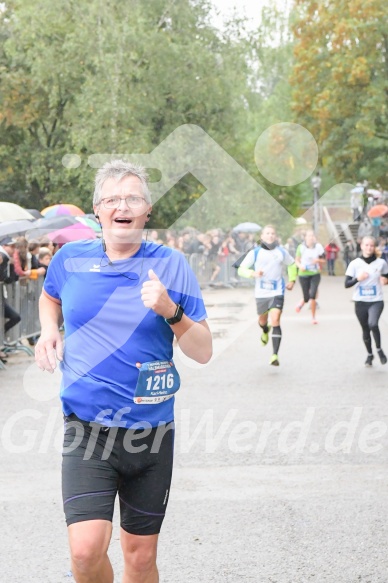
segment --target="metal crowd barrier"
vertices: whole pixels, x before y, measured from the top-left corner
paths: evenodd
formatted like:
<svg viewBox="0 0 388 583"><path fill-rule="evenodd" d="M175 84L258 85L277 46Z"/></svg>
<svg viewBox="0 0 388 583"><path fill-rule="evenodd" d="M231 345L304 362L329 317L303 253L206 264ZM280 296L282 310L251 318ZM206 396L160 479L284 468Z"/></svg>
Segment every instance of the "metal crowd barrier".
<svg viewBox="0 0 388 583"><path fill-rule="evenodd" d="M19 351L23 351L30 355L34 354L33 350L24 344L21 340L32 338L40 334L40 328L38 304L43 284L43 277L39 277L37 280L23 279L11 284L1 284L1 318L0 347L4 352L9 353ZM4 300L21 316L21 321L6 332L4 332Z"/></svg>
<svg viewBox="0 0 388 583"><path fill-rule="evenodd" d="M42 276L36 280L19 280L20 313L21 319L20 323L18 324L19 330L19 334L18 338L31 338L39 335L40 331L39 308L39 298L42 290L44 278Z"/></svg>
<svg viewBox="0 0 388 583"><path fill-rule="evenodd" d="M40 326L38 304L43 285L44 278L40 276L37 280L22 279L12 284L6 284L0 283L0 350L7 352L23 351L33 356L33 350L21 341L40 335ZM226 287L231 287L247 285L254 285L254 281L240 278L237 273L237 269L232 265L240 257L236 255L207 257L201 254L191 254L186 257L201 287L213 286ZM21 321L5 334L4 329L4 295L9 304L21 317ZM3 364L0 360L0 368L4 368Z"/></svg>
<svg viewBox="0 0 388 583"><path fill-rule="evenodd" d="M4 308L3 285L0 281L0 350L3 346L4 342ZM0 359L0 369L1 369L5 368L3 363Z"/></svg>
<svg viewBox="0 0 388 583"><path fill-rule="evenodd" d="M193 254L186 256L193 271L201 287L208 286L232 287L245 286L254 286L254 279L241 278L237 273L237 269L233 265L242 254L238 255L218 256L220 255L207 257L201 254Z"/></svg>
<svg viewBox="0 0 388 583"><path fill-rule="evenodd" d="M3 283L0 282L0 347L3 346L4 340L4 323L5 325L4 318L4 300Z"/></svg>

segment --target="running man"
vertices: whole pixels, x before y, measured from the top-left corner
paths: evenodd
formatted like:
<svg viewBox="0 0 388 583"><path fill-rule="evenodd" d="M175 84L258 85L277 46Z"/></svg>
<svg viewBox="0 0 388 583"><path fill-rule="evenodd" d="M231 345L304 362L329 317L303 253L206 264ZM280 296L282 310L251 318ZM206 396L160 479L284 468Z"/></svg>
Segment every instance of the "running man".
<svg viewBox="0 0 388 583"><path fill-rule="evenodd" d="M256 278L255 287L255 294L259 325L262 329L261 342L263 346L267 345L269 338L269 333L272 326L272 336L273 354L269 363L274 366L279 366L279 360L278 356L282 335L280 324L281 313L283 309L285 288L292 290L297 276L297 272L294 258L278 243L276 231L272 225L267 225L263 229L259 246L249 251L238 269L238 273L241 277L250 278ZM286 285L283 276L283 267L288 265L288 273L289 281ZM268 321L269 312L271 312L271 325Z"/></svg>
<svg viewBox="0 0 388 583"><path fill-rule="evenodd" d="M152 213L152 203L145 169L121 160L111 160L96 173L93 208L104 232L101 239L69 243L57 252L49 266L40 301L41 336L36 346L36 358L39 367L53 374L56 364L55 353L61 362L62 377L61 396L65 420L62 474L63 500L69 538L73 578L78 583L113 583L114 575L108 553L112 532L112 519L117 496L120 508L120 536L124 567L122 583L158 583L159 577L156 563L158 538L168 503L173 460L173 443L174 395L180 385L179 374L172 360L174 336L185 355L198 362L207 363L212 354L212 342L199 285L183 254L159 243L147 242L146 225ZM58 329L63 319L65 330L65 344Z"/></svg>
<svg viewBox="0 0 388 583"><path fill-rule="evenodd" d="M301 302L297 305L296 310L299 314L305 303L310 302L311 311L313 324L317 324L316 315L317 301L316 301L318 289L321 277L320 271L322 266L325 262L325 253L321 244L316 241L314 231L307 230L304 242L299 245L296 252L295 262L299 271L299 280L302 288L303 298Z"/></svg>
<svg viewBox="0 0 388 583"><path fill-rule="evenodd" d="M374 238L367 236L361 240L361 256L351 261L346 270L345 287L348 288L355 286L353 297L355 304L355 312L361 326L363 334L363 340L367 350L367 357L364 366L371 367L374 359L372 348L371 332L372 332L381 364L387 364L387 358L381 347L381 337L378 323L384 307L383 294L382 286L388 284L388 265L385 260L377 257L375 251L376 244Z"/></svg>

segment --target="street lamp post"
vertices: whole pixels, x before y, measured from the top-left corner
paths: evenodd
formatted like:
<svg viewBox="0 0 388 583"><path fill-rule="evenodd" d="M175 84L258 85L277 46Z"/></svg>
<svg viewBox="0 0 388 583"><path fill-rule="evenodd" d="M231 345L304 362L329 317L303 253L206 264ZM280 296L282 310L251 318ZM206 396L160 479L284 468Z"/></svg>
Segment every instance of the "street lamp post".
<svg viewBox="0 0 388 583"><path fill-rule="evenodd" d="M320 172L318 170L315 175L311 178L311 182L313 189L313 206L314 204L313 213L313 229L316 234L318 229L319 215L319 210L318 206L319 200L320 188L322 180L320 176Z"/></svg>

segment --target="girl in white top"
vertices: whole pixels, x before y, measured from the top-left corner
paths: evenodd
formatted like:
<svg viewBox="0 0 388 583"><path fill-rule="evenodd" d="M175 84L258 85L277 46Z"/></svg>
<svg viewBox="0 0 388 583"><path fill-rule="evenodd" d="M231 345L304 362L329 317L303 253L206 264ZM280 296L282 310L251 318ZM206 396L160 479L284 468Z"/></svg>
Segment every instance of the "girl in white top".
<svg viewBox="0 0 388 583"><path fill-rule="evenodd" d="M381 347L381 337L378 322L384 307L384 298L382 286L388 284L388 265L386 261L376 256L375 251L375 241L373 237L367 236L362 239L361 246L361 256L351 261L347 268L346 272L345 287L348 288L355 286L353 297L355 304L355 311L363 332L363 340L367 350L367 358L365 362L365 366L372 366L373 358L371 334L373 335L379 357L382 364L386 364L387 358Z"/></svg>
<svg viewBox="0 0 388 583"><path fill-rule="evenodd" d="M296 310L299 313L303 306L310 301L312 320L313 324L317 324L316 314L318 287L320 283L321 275L320 276L321 267L325 262L325 253L322 245L317 241L313 230L307 230L304 242L299 245L296 252L295 262L298 268L299 276L299 280L302 289L303 297L302 301L297 305Z"/></svg>

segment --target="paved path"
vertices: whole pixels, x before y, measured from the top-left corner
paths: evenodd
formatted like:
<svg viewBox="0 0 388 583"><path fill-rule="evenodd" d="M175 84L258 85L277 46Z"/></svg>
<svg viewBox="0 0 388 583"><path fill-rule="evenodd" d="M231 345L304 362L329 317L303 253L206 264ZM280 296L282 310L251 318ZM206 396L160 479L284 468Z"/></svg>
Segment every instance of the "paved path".
<svg viewBox="0 0 388 583"><path fill-rule="evenodd" d="M210 290L205 292L210 324L214 332L216 356L208 366L198 368L176 357L184 385L177 399L176 465L169 508L161 535L159 561L162 582L175 583L322 583L388 583L388 526L387 415L388 368L376 363L372 369L364 369L365 352L350 298L352 292L343 288L343 278L325 278L320 293L319 326L312 326L307 308L297 315L293 309L300 297L299 288L287 293L279 368L269 367L270 347L260 348L252 289ZM39 373L28 356L13 356L6 371L0 371L0 422L2 443L0 453L1 557L1 580L10 583L65 583L69 565L60 494L60 461L61 415L56 395L59 378ZM110 555L120 582L121 568L118 521L116 515ZM388 351L388 319L382 320L381 330Z"/></svg>

